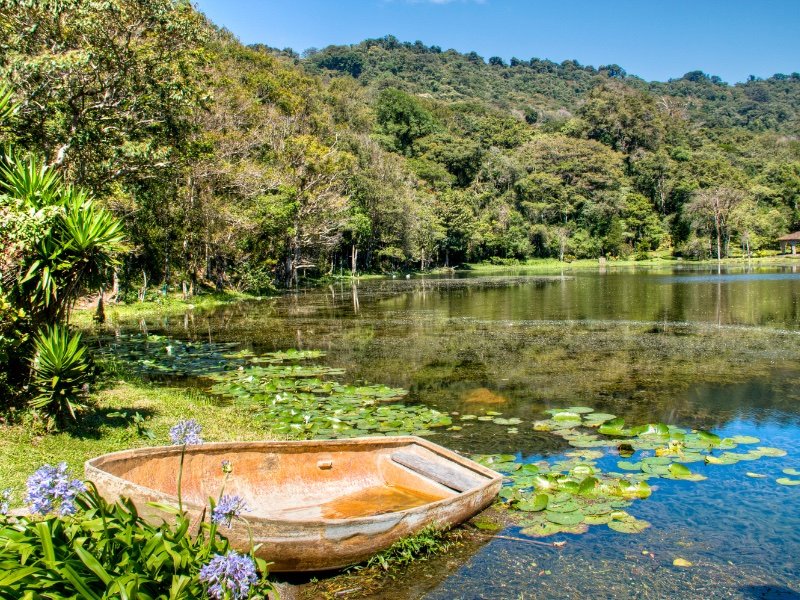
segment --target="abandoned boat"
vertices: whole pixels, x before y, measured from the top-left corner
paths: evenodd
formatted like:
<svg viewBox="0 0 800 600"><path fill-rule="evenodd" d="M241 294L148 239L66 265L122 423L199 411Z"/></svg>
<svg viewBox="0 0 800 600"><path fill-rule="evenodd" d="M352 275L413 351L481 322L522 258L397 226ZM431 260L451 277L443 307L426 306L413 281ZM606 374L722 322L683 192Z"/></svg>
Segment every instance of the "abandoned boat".
<svg viewBox="0 0 800 600"><path fill-rule="evenodd" d="M193 519L200 520L211 498L218 499L222 493L243 497L250 510L228 528L220 529L235 549L250 551L250 528L257 554L272 563L270 571L287 572L330 570L361 562L399 539L414 534L430 524L452 526L470 518L492 503L501 486L501 475L423 438L409 436L360 438L347 440L209 443L186 447L181 486L183 507ZM154 523L171 517L152 503L177 504L177 484L182 446L166 446L115 452L86 461L85 474L109 502L121 497L130 497L143 517ZM222 469L223 460L230 462L230 469Z"/></svg>

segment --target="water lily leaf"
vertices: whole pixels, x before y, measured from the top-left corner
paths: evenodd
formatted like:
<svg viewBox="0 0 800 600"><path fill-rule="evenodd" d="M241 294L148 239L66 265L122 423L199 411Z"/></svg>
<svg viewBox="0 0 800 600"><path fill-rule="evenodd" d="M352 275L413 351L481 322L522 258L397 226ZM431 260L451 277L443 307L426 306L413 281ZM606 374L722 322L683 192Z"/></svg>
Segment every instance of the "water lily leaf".
<svg viewBox="0 0 800 600"><path fill-rule="evenodd" d="M764 478L768 477L766 475L752 472L748 472L747 471L746 476L752 478Z"/></svg>
<svg viewBox="0 0 800 600"><path fill-rule="evenodd" d="M638 498L643 499L648 497L651 495L652 491L651 487L644 481L640 481L634 484L633 483L629 483L623 480L619 482L619 490L621 495L625 498Z"/></svg>
<svg viewBox="0 0 800 600"><path fill-rule="evenodd" d="M549 512L559 512L564 513L577 511L580 507L580 505L570 495L568 500L561 502L550 501L548 509Z"/></svg>
<svg viewBox="0 0 800 600"><path fill-rule="evenodd" d="M627 471L640 471L642 467L642 462L619 461L617 464L617 468Z"/></svg>
<svg viewBox="0 0 800 600"><path fill-rule="evenodd" d="M531 499L521 501L515 504L514 508L521 511L532 512L538 512L543 510L548 506L549 500L549 496L545 494L537 494Z"/></svg>
<svg viewBox="0 0 800 600"><path fill-rule="evenodd" d="M582 495L590 495L594 493L598 487L600 482L597 478L590 476L584 479L580 484L578 489L578 493Z"/></svg>
<svg viewBox="0 0 800 600"><path fill-rule="evenodd" d="M578 413L565 411L563 412L555 413L553 416L553 420L558 422L561 421L575 421L580 422L581 418Z"/></svg>
<svg viewBox="0 0 800 600"><path fill-rule="evenodd" d="M745 435L738 435L730 438L731 441L736 444L755 444L760 442L760 439L756 437Z"/></svg>
<svg viewBox="0 0 800 600"><path fill-rule="evenodd" d="M800 476L800 471L794 468L787 468L782 470L783 473L787 475L794 476Z"/></svg>
<svg viewBox="0 0 800 600"><path fill-rule="evenodd" d="M521 534L532 537L544 537L560 533L563 531L562 527L554 523L547 521L540 521L542 522L537 522L521 530Z"/></svg>
<svg viewBox="0 0 800 600"><path fill-rule="evenodd" d="M704 430L697 430L696 432L698 436L702 441L707 443L711 445L718 445L722 440L719 436L711 432Z"/></svg>
<svg viewBox="0 0 800 600"><path fill-rule="evenodd" d="M583 415L586 421L588 426L595 427L599 426L599 425L616 418L616 415L605 413L592 413Z"/></svg>
<svg viewBox="0 0 800 600"><path fill-rule="evenodd" d="M679 463L674 463L669 466L669 471L671 476L676 479L696 481L706 480L705 476L693 472L687 467Z"/></svg>
<svg viewBox="0 0 800 600"><path fill-rule="evenodd" d="M657 423L653 424L648 424L646 427L639 435L644 436L666 436L670 434L669 428L666 424L662 423Z"/></svg>
<svg viewBox="0 0 800 600"><path fill-rule="evenodd" d="M586 463L581 463L574 466L570 471L572 474L581 476L590 475L594 474L596 470L593 465Z"/></svg>
<svg viewBox="0 0 800 600"><path fill-rule="evenodd" d="M784 477L776 479L776 482L781 485L788 486L795 486L800 485L800 480L794 480Z"/></svg>
<svg viewBox="0 0 800 600"><path fill-rule="evenodd" d="M572 526L580 524L584 521L585 516L581 511L562 512L558 512L547 510L545 516L549 522L564 526Z"/></svg>
<svg viewBox="0 0 800 600"><path fill-rule="evenodd" d="M593 413L593 409L588 407L580 406L575 407L569 407L563 410L574 413L581 414Z"/></svg>
<svg viewBox="0 0 800 600"><path fill-rule="evenodd" d="M613 436L618 435L622 435L625 422L623 418L618 417L602 424L598 429L598 432L604 435L608 435Z"/></svg>
<svg viewBox="0 0 800 600"><path fill-rule="evenodd" d="M673 566L685 568L693 567L693 563L685 559L679 557L679 558L674 559L673 564Z"/></svg>
<svg viewBox="0 0 800 600"><path fill-rule="evenodd" d="M757 447L756 451L763 456L768 457L775 457L777 458L786 456L786 451L781 449L769 447Z"/></svg>
<svg viewBox="0 0 800 600"><path fill-rule="evenodd" d="M534 475L539 473L540 469L538 465L530 463L522 465L517 472L521 475Z"/></svg>
<svg viewBox="0 0 800 600"><path fill-rule="evenodd" d="M606 525L611 529L618 532L630 534L639 533L651 526L651 525L648 521L627 515L627 518L620 520L612 520Z"/></svg>

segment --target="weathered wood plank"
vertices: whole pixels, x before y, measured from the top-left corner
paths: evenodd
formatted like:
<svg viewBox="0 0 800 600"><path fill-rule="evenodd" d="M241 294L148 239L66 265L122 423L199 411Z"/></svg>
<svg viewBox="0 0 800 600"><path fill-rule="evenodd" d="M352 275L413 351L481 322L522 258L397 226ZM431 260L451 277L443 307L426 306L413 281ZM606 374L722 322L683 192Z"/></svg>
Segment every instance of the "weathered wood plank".
<svg viewBox="0 0 800 600"><path fill-rule="evenodd" d="M435 463L410 452L396 452L391 455L393 461L419 474L458 492L462 492L477 486L485 480L479 476L465 473L463 469L443 464Z"/></svg>

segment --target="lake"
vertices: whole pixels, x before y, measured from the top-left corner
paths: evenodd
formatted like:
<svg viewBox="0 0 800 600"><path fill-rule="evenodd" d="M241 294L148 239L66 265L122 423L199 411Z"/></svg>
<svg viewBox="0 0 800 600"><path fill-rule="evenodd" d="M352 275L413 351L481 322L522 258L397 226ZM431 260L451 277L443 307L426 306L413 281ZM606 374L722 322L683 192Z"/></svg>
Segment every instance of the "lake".
<svg viewBox="0 0 800 600"><path fill-rule="evenodd" d="M323 365L346 369L345 381L381 383L410 390L406 403L424 404L454 417L497 413L520 424L463 421L459 430L437 429L430 439L467 454L513 454L519 462L555 461L571 448L563 438L532 427L534 421L547 418L545 410L579 405L620 416L632 424L656 423L711 430L723 437L745 435L759 437L759 444L784 449L789 455L721 466L691 465L707 481L651 480L652 496L635 502L627 511L653 525L641 533L630 535L595 525L582 535L560 534L552 538L568 542L561 549L530 544L516 526L500 532L505 537L467 543L454 553L415 565L377 597L446 599L455 598L800 598L800 488L776 484L784 469L800 467L800 274L796 268L707 270L686 268L609 269L540 276L518 271L495 275L469 275L372 280L308 290L278 298L227 306L210 312L129 325L179 338L235 343L258 352L291 348L325 350ZM688 569L672 566L676 557L692 562Z"/></svg>

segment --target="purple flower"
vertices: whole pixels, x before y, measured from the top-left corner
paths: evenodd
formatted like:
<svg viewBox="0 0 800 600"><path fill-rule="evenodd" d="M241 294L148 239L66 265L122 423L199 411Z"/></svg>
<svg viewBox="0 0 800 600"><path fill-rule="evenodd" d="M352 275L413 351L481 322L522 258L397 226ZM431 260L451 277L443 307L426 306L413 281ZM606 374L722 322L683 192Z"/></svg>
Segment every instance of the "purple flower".
<svg viewBox="0 0 800 600"><path fill-rule="evenodd" d="M208 585L208 596L215 600L245 600L249 595L251 586L258 581L256 569L253 559L249 556L240 554L234 551L229 551L225 556L215 555L208 564L202 567L199 573L199 580Z"/></svg>
<svg viewBox="0 0 800 600"><path fill-rule="evenodd" d="M202 444L203 440L200 434L202 429L200 424L193 418L188 420L181 420L169 430L170 439L173 445L195 445Z"/></svg>
<svg viewBox="0 0 800 600"><path fill-rule="evenodd" d="M32 512L44 515L57 510L61 516L74 514L76 510L74 502L78 494L87 491L84 483L77 479L70 479L66 463L62 462L56 467L45 465L28 478L25 500L31 507Z"/></svg>
<svg viewBox="0 0 800 600"><path fill-rule="evenodd" d="M9 511L10 502L11 494L11 489L4 489L0 494L0 515L7 515Z"/></svg>
<svg viewBox="0 0 800 600"><path fill-rule="evenodd" d="M244 499L236 495L225 495L220 498L219 503L213 508L211 520L214 524L224 524L231 528L233 518L241 516L242 512L249 512L250 510Z"/></svg>

